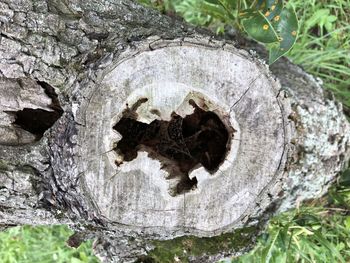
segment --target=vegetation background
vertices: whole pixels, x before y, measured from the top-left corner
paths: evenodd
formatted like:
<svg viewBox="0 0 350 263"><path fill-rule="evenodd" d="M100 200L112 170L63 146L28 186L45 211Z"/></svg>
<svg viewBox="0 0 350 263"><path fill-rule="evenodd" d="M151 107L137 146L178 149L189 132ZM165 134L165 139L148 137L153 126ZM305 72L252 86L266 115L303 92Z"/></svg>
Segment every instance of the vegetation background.
<svg viewBox="0 0 350 263"><path fill-rule="evenodd" d="M350 170L346 170L323 198L302 204L297 208L279 215L271 220L264 234L260 236L255 247L250 253L224 261L229 262L350 262ZM295 8L299 22L299 35L296 43L287 55L290 60L300 65L308 72L322 79L325 89L330 89L343 104L345 113L350 117L350 0L289 0L284 3ZM60 262L64 263L99 262L92 252L92 241L83 243L78 249L68 248L65 243L69 236L74 233L65 226L38 227L25 226L12 228L0 233L0 263L13 263L18 262L29 263L33 262L40 263ZM244 34L240 25L233 20L229 19L209 4L202 0L138 0L142 3L169 15L181 17L188 22L198 26L207 27L221 35L230 29ZM176 256L180 261L185 257L177 250L169 245L166 255L158 262L173 262ZM252 3L247 0L234 0L247 8ZM232 13L238 13L237 9L233 8Z"/></svg>

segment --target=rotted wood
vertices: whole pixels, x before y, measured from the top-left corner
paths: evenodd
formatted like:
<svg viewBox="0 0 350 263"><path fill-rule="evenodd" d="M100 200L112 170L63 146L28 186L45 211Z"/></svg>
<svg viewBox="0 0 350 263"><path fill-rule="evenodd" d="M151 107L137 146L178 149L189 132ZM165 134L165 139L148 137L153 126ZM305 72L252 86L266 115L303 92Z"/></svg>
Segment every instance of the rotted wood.
<svg viewBox="0 0 350 263"><path fill-rule="evenodd" d="M94 245L96 253L106 262L132 262L145 256L155 248L154 240L167 240L182 236L212 237L252 227L257 227L248 239L252 240L272 215L293 207L304 200L321 196L348 162L350 154L350 126L342 112L342 106L322 90L320 82L284 58L270 68L255 54L254 49L263 54L260 45L244 40L231 41L215 39L207 32L197 30L129 1L105 1L97 3L92 1L10 1L2 0L0 44L0 227L24 224L43 224L62 223L71 225L78 232L70 241L75 247L85 238L97 238ZM252 242L247 242L245 249L237 246L213 255L190 257L206 262L248 249Z"/></svg>
<svg viewBox="0 0 350 263"><path fill-rule="evenodd" d="M259 199L272 194L269 188L282 173L286 158L286 147L290 134L290 128L286 125L289 112L287 99L278 97L282 93L278 83L268 73L266 66L250 58L247 53L237 50L231 45L222 47L221 43L213 44L194 39L187 40L159 41L153 43L151 50L148 43L136 56L131 54L105 75L88 104L78 113L84 121L85 129L81 129L78 137L88 142L90 151L81 150L79 156L87 162L80 161L86 187L99 211L109 220L150 233L157 232L166 236L172 233L185 234L215 235L244 224L251 214L257 214L256 209L261 209ZM179 121L191 118L191 114L196 114L196 107L201 107L201 111L212 112L221 123L227 137L224 143L224 158L219 158L215 167L209 167L205 163L210 162L209 143L216 138L211 134L211 138L203 138L207 144L200 149L203 161L196 167L183 168L192 156L189 152L174 162L169 156L177 154L168 150L178 148L178 152L194 148L188 144L196 140L192 137L186 142L186 130L181 129L175 145L167 139L155 143L158 151L146 151L124 138L127 146L136 149L130 158L120 144L125 143L114 127L122 133L122 126L134 138L138 137L136 125L153 125L155 120L172 122L175 115ZM135 122L132 132L125 121L125 111L134 108L134 116L126 118ZM168 126L166 132L172 138L172 133ZM96 120L103 115L97 126ZM140 141L151 141L142 137ZM180 147L182 141L187 147ZM138 103L143 98L145 103Z"/></svg>

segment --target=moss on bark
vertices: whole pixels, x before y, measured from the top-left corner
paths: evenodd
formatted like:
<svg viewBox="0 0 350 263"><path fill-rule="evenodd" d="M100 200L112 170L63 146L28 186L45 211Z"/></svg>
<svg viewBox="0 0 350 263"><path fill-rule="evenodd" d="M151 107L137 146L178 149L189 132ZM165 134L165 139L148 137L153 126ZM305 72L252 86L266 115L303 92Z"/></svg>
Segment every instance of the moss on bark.
<svg viewBox="0 0 350 263"><path fill-rule="evenodd" d="M220 253L225 254L232 254L247 248L251 245L258 231L257 227L247 227L236 230L234 233L227 233L213 237L207 237L185 236L163 241L153 241L152 244L156 247L149 252L147 256L140 258L137 262L160 262L164 263L181 262L190 262L190 257L198 257L208 255L216 255Z"/></svg>

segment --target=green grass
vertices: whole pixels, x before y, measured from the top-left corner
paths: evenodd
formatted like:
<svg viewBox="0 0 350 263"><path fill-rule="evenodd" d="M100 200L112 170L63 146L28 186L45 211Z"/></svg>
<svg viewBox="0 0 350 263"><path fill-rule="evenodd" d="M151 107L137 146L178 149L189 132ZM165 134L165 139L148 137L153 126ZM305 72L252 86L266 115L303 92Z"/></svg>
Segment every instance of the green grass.
<svg viewBox="0 0 350 263"><path fill-rule="evenodd" d="M350 262L350 169L342 174L337 184L331 187L327 196L321 199L315 200L296 209L279 215L272 219L269 224L266 232L258 240L256 247L250 253L234 259L231 262L238 263L271 262L292 262L290 263L298 262L302 263L311 262Z"/></svg>
<svg viewBox="0 0 350 263"><path fill-rule="evenodd" d="M99 263L98 259L92 254L91 241L83 243L78 249L69 248L65 243L69 236L74 233L65 226L56 225L56 226L47 227L43 226L34 227L30 226L14 227L0 233L0 262L3 263L66 263Z"/></svg>
<svg viewBox="0 0 350 263"><path fill-rule="evenodd" d="M324 80L324 87L333 91L338 99L342 101L348 114L350 113L350 14L350 0L324 0L320 1L312 0L305 1L299 0L290 0L289 4L293 5L297 12L299 18L300 28L299 37L294 47L287 56L295 63L302 65L307 71Z"/></svg>
<svg viewBox="0 0 350 263"><path fill-rule="evenodd" d="M350 258L350 216L342 215L338 210L310 207L302 207L302 208L285 213L278 216L271 220L266 233L262 235L253 251L232 261L233 262L292 262L349 262Z"/></svg>

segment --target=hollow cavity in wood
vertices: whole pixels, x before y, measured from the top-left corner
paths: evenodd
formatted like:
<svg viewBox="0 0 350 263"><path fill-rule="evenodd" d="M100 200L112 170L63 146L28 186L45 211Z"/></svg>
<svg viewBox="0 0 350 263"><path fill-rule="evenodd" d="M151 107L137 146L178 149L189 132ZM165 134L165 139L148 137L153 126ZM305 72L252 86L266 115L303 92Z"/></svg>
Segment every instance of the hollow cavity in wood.
<svg viewBox="0 0 350 263"><path fill-rule="evenodd" d="M202 109L192 99L188 102L194 109L193 113L183 117L175 112L172 112L170 121L155 119L149 124L137 120L138 115L136 111L142 103L147 102L148 98L140 98L130 109L128 105L122 114L123 116L113 128L122 135L122 138L117 144L115 148L116 152L123 157L122 161L115 161L118 166L122 165L123 161L132 161L137 157L138 151L146 151L151 158L159 160L162 164L162 168L168 172L168 179L178 177L178 182L172 192L174 196L195 189L198 181L196 177L190 178L189 173L202 165L209 173L215 173L225 158L229 149L230 140L233 136L234 128L228 129L217 114L212 111ZM152 109L152 113L158 115L158 110Z"/></svg>

